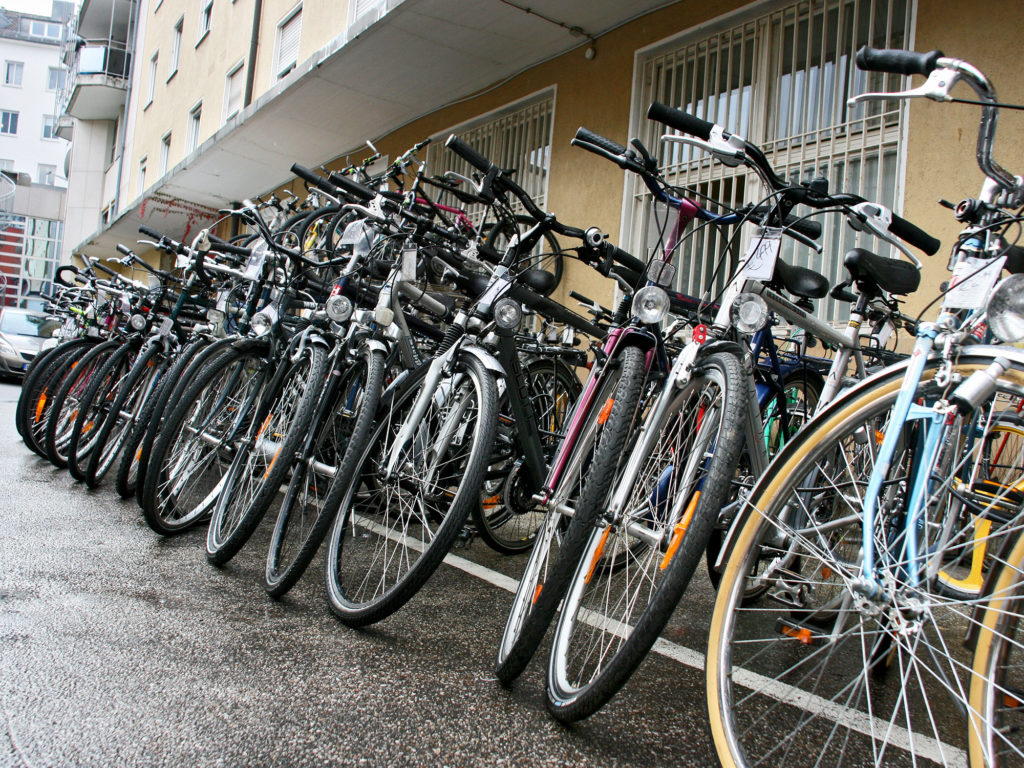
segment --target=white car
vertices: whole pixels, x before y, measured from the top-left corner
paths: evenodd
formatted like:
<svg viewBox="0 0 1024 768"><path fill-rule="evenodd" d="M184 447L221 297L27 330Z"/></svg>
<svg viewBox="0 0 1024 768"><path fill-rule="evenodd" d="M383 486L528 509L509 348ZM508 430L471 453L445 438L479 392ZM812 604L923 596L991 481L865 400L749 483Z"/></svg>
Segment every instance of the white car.
<svg viewBox="0 0 1024 768"><path fill-rule="evenodd" d="M32 360L60 326L58 321L39 312L9 307L4 307L0 312L0 375L22 378Z"/></svg>

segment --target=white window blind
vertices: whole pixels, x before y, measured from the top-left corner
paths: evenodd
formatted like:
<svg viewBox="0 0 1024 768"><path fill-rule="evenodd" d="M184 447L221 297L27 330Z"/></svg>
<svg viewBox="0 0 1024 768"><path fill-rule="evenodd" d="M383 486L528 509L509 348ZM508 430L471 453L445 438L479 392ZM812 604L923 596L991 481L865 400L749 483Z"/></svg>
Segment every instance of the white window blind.
<svg viewBox="0 0 1024 768"><path fill-rule="evenodd" d="M199 144L200 129L202 110L202 105L201 103L190 111L188 121L188 129L186 137L186 155L189 154L197 148Z"/></svg>
<svg viewBox="0 0 1024 768"><path fill-rule="evenodd" d="M183 31L183 17L176 22L173 32L172 44L170 60L169 76L178 70Z"/></svg>
<svg viewBox="0 0 1024 768"><path fill-rule="evenodd" d="M166 174L169 166L170 151L171 139L172 135L168 132L161 140L159 160L159 173L161 177Z"/></svg>
<svg viewBox="0 0 1024 768"><path fill-rule="evenodd" d="M441 175L450 170L471 178L475 170L456 154L444 147L444 141L452 132L502 169L516 169L515 179L541 208L545 208L551 149L554 103L554 94L548 93L542 97L444 132L435 137L428 147L427 170L430 175ZM480 224L487 207L479 205L468 206L456 200L444 200L448 204L465 209L475 224Z"/></svg>
<svg viewBox="0 0 1024 768"><path fill-rule="evenodd" d="M742 167L729 169L703 153L678 144L661 144L659 137L668 129L642 116L651 100L664 102L719 124L761 146L781 176L799 181L823 175L832 191L851 192L895 208L898 164L905 111L898 102L877 102L850 109L845 102L852 93L898 87L898 77L856 70L853 56L861 45L901 48L907 43L912 0L818 0L795 3L699 38L688 39L654 53L641 62L636 132L673 182L732 206L758 201L765 193L757 178ZM683 242L677 253L677 288L692 295L717 295L740 257L740 237L727 246L731 233L708 225ZM818 270L834 283L843 279L842 255L860 241L838 216L823 218L822 256L785 238L784 260ZM631 179L631 244L636 255L650 255L666 222L663 208L655 211L646 187L635 177ZM831 321L843 321L848 307L829 298L817 302L818 316ZM861 235L867 248L874 242Z"/></svg>
<svg viewBox="0 0 1024 768"><path fill-rule="evenodd" d="M351 14L350 21L355 21L371 11L376 9L384 4L384 0L355 0L351 4Z"/></svg>
<svg viewBox="0 0 1024 768"><path fill-rule="evenodd" d="M282 21L278 27L277 36L277 52L275 69L276 77L280 78L284 76L293 68L297 60L301 32L302 10L300 6Z"/></svg>
<svg viewBox="0 0 1024 768"><path fill-rule="evenodd" d="M224 102L224 113L223 117L225 121L239 112L242 106L244 86L245 74L243 63L239 63L229 72L226 78Z"/></svg>

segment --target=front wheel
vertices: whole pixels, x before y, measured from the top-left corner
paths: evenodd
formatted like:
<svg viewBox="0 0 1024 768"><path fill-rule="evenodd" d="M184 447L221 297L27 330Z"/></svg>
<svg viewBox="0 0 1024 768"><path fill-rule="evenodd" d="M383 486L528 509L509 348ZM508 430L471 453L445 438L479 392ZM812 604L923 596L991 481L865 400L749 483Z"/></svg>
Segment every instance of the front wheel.
<svg viewBox="0 0 1024 768"><path fill-rule="evenodd" d="M493 375L474 355L463 353L451 375L444 375L430 393L425 413L414 423L410 421L414 405L423 388L423 378L384 404L361 464L355 468L331 531L326 560L325 582L330 608L346 625L361 626L380 621L401 608L422 586L441 563L479 497L479 491L492 447L496 418L496 383ZM412 432L408 440L398 442L407 423Z"/></svg>
<svg viewBox="0 0 1024 768"><path fill-rule="evenodd" d="M737 357L717 352L697 362L690 379L680 388L664 391L650 407L648 430L640 439L628 465L639 465L621 510L598 516L571 582L555 632L548 673L548 708L559 720L574 721L587 717L606 703L632 675L667 624L704 553L717 516L728 497L742 447L744 415L751 388ZM618 477L615 486L627 480Z"/></svg>

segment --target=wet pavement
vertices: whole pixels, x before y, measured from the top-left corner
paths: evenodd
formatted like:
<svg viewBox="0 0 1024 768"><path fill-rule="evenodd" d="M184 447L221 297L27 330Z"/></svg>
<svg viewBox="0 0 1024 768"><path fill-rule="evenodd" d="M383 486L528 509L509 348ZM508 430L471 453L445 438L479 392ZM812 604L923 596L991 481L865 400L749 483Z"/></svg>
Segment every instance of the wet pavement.
<svg viewBox="0 0 1024 768"><path fill-rule="evenodd" d="M493 656L512 597L507 587L525 559L499 558L478 541L456 554L478 565L443 566L420 594L395 616L368 630L350 630L333 619L322 596L320 560L282 603L268 599L260 586L268 533L264 528L227 568L215 569L204 560L204 530L162 540L147 528L133 502L121 501L110 488L90 491L24 448L12 424L18 386L0 385L0 766L483 765L703 766L712 764L703 703L703 673L665 655L651 657L625 691L600 713L570 729L556 723L543 709L543 667L536 661L512 690L503 689L491 676ZM676 642L702 652L710 593L704 588L689 593L688 620L672 626Z"/></svg>

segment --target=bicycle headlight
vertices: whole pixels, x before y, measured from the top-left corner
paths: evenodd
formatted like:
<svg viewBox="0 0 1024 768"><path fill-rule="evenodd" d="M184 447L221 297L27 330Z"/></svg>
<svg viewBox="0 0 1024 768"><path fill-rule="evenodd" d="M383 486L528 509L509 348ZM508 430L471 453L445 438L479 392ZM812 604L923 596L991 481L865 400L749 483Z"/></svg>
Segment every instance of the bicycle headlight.
<svg viewBox="0 0 1024 768"><path fill-rule="evenodd" d="M347 321L351 316L353 312L353 302L347 297L341 294L337 294L329 297L326 303L325 310L328 318L335 322L341 323Z"/></svg>
<svg viewBox="0 0 1024 768"><path fill-rule="evenodd" d="M632 314L637 317L645 324L651 324L659 322L667 315L670 305L669 297L665 290L656 286L647 286L636 292L632 302Z"/></svg>
<svg viewBox="0 0 1024 768"><path fill-rule="evenodd" d="M768 309L766 303L759 295L745 292L738 295L731 306L730 315L733 326L740 332L746 334L753 334L764 326L768 316Z"/></svg>
<svg viewBox="0 0 1024 768"><path fill-rule="evenodd" d="M1024 274L1013 274L1002 280L994 289L988 302L987 315L989 327L994 335L1004 342L1011 343L1024 339Z"/></svg>
<svg viewBox="0 0 1024 768"><path fill-rule="evenodd" d="M253 333L257 336L261 336L269 333L276 319L276 313L271 306L253 314L250 325Z"/></svg>
<svg viewBox="0 0 1024 768"><path fill-rule="evenodd" d="M146 319L140 314L131 314L129 321L129 326L136 331L140 331L144 329L146 325Z"/></svg>
<svg viewBox="0 0 1024 768"><path fill-rule="evenodd" d="M494 320L497 326L505 330L517 330L520 326L523 315L521 304L510 297L503 297L494 304L493 311Z"/></svg>

